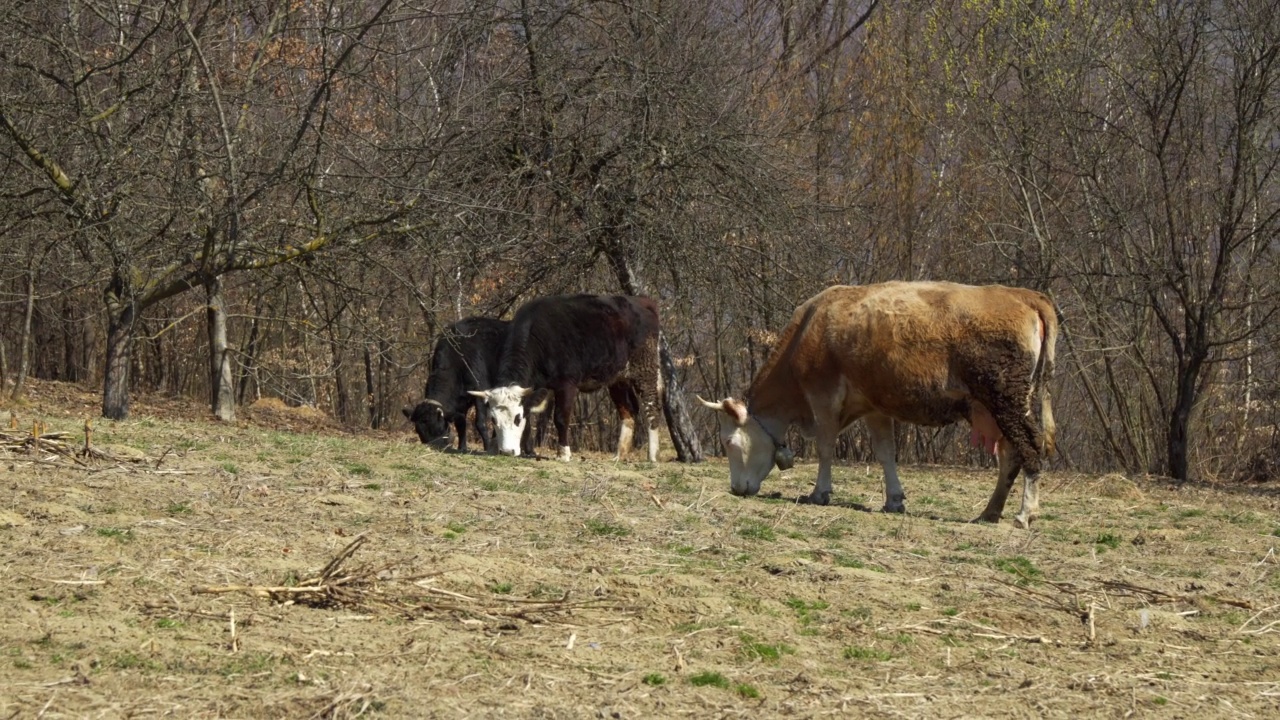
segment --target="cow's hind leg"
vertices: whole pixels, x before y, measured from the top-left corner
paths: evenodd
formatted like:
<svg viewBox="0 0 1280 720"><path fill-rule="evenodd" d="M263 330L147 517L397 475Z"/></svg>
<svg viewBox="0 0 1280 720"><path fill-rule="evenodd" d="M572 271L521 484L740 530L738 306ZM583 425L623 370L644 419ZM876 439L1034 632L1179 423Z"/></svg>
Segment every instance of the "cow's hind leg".
<svg viewBox="0 0 1280 720"><path fill-rule="evenodd" d="M997 454L999 462L999 472L996 486L986 508L973 522L979 522L998 523L1002 516L1003 509L1007 501L1007 497L1014 481L1021 467L1021 460L1011 443L1006 441L998 443Z"/></svg>
<svg viewBox="0 0 1280 720"><path fill-rule="evenodd" d="M628 382L620 382L609 386L608 391L619 415L620 423L620 429L617 450L614 460L619 461L631 452L635 425L635 397Z"/></svg>
<svg viewBox="0 0 1280 720"><path fill-rule="evenodd" d="M635 410L643 418L648 434L648 461L656 464L659 444L659 422L662 385L659 356L658 338L655 333L634 352L629 364L630 388L634 394Z"/></svg>
<svg viewBox="0 0 1280 720"><path fill-rule="evenodd" d="M559 459L567 462L571 460L571 453L569 439L569 432L572 409L578 390L576 386L569 385L554 389L554 396L555 405L554 417L559 443Z"/></svg>
<svg viewBox="0 0 1280 720"><path fill-rule="evenodd" d="M884 512L901 513L905 512L905 494L898 477L896 469L896 441L894 435L894 423L892 418L879 414L873 414L864 418L870 434L873 451L877 460L882 466L884 474L885 496Z"/></svg>
<svg viewBox="0 0 1280 720"><path fill-rule="evenodd" d="M1027 411L1025 402L1012 400L996 404L992 413L1003 435L1001 457L1001 473L987 508L979 519L996 523L1001 516L1010 490L1019 470L1024 474L1024 489L1022 506L1014 521L1016 526L1028 529L1038 510L1038 478L1041 467L1040 442L1039 431L1033 423ZM1006 443L1009 460L1005 459L1003 447Z"/></svg>

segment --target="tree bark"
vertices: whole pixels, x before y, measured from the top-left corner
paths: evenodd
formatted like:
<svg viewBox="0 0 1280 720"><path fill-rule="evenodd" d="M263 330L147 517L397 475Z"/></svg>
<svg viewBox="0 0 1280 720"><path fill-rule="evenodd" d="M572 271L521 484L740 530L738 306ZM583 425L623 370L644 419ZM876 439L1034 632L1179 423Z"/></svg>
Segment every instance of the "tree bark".
<svg viewBox="0 0 1280 720"><path fill-rule="evenodd" d="M35 282L35 274L29 267L26 276L26 295L23 324L19 345L19 365L11 398L17 400L21 395L30 366L30 340L32 320L34 312Z"/></svg>
<svg viewBox="0 0 1280 720"><path fill-rule="evenodd" d="M659 347L661 366L665 389L663 401L663 411L678 461L689 463L702 462L705 458L685 401L685 396L679 374L670 352L668 343L664 334L660 334Z"/></svg>
<svg viewBox="0 0 1280 720"><path fill-rule="evenodd" d="M678 461L689 463L702 462L705 458L694 426L689 415L679 374L671 355L665 335L659 333L660 366L665 390L662 394L663 411ZM630 295L641 295L643 287L624 251L617 242L611 242L606 251L606 257L613 268L623 290Z"/></svg>
<svg viewBox="0 0 1280 720"><path fill-rule="evenodd" d="M1195 403L1200 372L1203 366L1203 359L1197 356L1192 356L1184 367L1179 368L1175 398L1171 413L1167 444L1169 472L1172 477L1180 482L1186 482L1189 478L1189 435L1191 418Z"/></svg>
<svg viewBox="0 0 1280 720"><path fill-rule="evenodd" d="M378 429L376 404L374 372L372 354L370 351L370 343L366 342L363 355L365 376L366 394L366 402L369 426L373 429Z"/></svg>
<svg viewBox="0 0 1280 720"><path fill-rule="evenodd" d="M209 340L211 410L219 420L230 422L235 420L235 392L227 334L227 315L220 280L215 277L205 282L207 298L207 324Z"/></svg>
<svg viewBox="0 0 1280 720"><path fill-rule="evenodd" d="M127 418L129 411L129 379L136 319L136 304L131 300L108 301L109 318L107 340L102 415L108 419L119 420Z"/></svg>
<svg viewBox="0 0 1280 720"><path fill-rule="evenodd" d="M255 308L248 340L246 346L244 360L239 376L237 403L241 405L245 405L245 394L250 380L254 380L255 396L258 391L256 372L256 366L260 332L259 319L263 310L264 294L260 290L255 304Z"/></svg>

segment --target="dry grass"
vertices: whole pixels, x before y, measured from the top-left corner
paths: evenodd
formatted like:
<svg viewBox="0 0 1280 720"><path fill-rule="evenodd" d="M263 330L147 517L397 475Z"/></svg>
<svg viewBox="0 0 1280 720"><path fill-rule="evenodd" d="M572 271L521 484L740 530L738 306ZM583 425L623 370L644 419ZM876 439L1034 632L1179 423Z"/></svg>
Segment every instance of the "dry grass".
<svg viewBox="0 0 1280 720"><path fill-rule="evenodd" d="M1280 710L1280 583L1275 489L1269 486L1173 488L1153 480L1053 475L1037 529L967 525L989 494L993 473L943 468L906 468L909 516L890 516L853 509L881 504L878 471L861 466L837 469L834 507L729 496L724 464L616 463L592 453L570 465L430 452L404 433L350 435L283 407L265 406L233 426L215 425L181 403L137 403L132 420L95 427L96 457L73 457L95 398L65 385L36 384L31 405L16 409L25 429L38 416L73 455L6 442L0 460L6 502L0 509L0 576L10 599L0 609L0 717L111 717L164 714L186 717L618 717L854 714L873 717L1072 716L1266 717ZM815 467L802 464L765 484L789 499L808 491Z"/></svg>

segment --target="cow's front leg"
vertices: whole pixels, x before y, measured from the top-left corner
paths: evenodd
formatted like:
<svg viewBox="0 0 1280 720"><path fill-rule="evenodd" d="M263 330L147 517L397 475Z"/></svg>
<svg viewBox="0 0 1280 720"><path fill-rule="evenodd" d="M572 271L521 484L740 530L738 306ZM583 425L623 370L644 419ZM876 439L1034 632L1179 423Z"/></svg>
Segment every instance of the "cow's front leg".
<svg viewBox="0 0 1280 720"><path fill-rule="evenodd" d="M577 390L576 386L566 386L555 389L555 409L554 416L559 445L559 452L558 459L567 462L571 460L571 453L569 441L569 429L573 404L576 398Z"/></svg>
<svg viewBox="0 0 1280 720"><path fill-rule="evenodd" d="M829 505L832 489L832 466L834 455L835 437L831 434L819 432L816 438L816 445L819 462L818 472L814 488L806 500L809 504Z"/></svg>
<svg viewBox="0 0 1280 720"><path fill-rule="evenodd" d="M905 513L905 493L901 485L896 469L896 441L894 435L894 419L884 415L876 414L864 418L869 431L874 455L882 466L884 477L885 503L881 511L889 513Z"/></svg>
<svg viewBox="0 0 1280 720"><path fill-rule="evenodd" d="M458 451L463 453L467 452L467 437L466 416L465 413L455 417L453 424L458 437ZM446 447L447 445L447 437L446 439Z"/></svg>
<svg viewBox="0 0 1280 720"><path fill-rule="evenodd" d="M490 428L490 415L486 403L478 401L475 405L475 411L474 426L481 440L485 452L491 452L493 447L492 438Z"/></svg>

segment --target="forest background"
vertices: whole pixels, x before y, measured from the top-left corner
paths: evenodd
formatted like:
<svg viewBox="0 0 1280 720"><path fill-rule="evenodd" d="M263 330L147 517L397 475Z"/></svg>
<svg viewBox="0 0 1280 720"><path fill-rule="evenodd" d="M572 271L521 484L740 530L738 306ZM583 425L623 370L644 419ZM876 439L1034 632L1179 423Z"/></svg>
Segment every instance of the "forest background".
<svg viewBox="0 0 1280 720"><path fill-rule="evenodd" d="M408 431L399 409L421 397L431 348L445 325L470 314L506 316L532 296L581 291L652 294L662 306L671 431L681 460L719 451L712 418L684 408L686 396L741 394L797 304L829 284L931 279L1026 286L1050 293L1064 318L1054 390L1062 466L1194 478L1263 480L1280 474L1280 6L1267 0L1117 1L553 0L194 0L13 2L0 7L0 392L20 399L31 376L102 388L104 416L127 418L131 389L198 398L225 420L261 396L316 406L348 425ZM900 427L900 453L907 462L978 462L959 429ZM606 398L583 398L576 436L588 447L608 447L615 435ZM843 439L843 458L871 457L864 436Z"/></svg>

